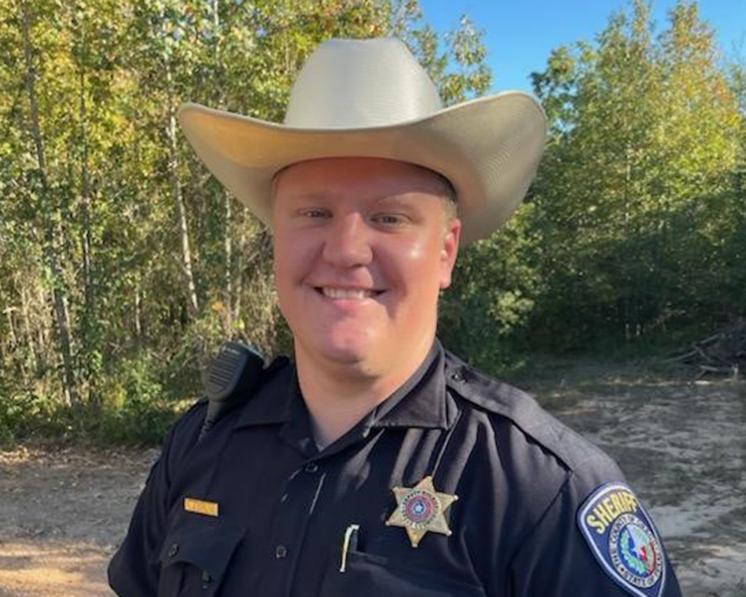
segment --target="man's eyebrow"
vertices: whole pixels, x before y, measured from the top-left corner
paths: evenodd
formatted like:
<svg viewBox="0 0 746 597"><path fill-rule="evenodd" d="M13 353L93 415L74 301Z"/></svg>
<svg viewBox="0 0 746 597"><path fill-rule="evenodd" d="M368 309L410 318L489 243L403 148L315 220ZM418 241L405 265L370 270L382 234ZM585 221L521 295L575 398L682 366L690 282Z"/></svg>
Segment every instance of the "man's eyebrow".
<svg viewBox="0 0 746 597"><path fill-rule="evenodd" d="M422 204L422 198L416 195L424 191L417 188L414 188L403 191L390 194L385 194L375 198L373 200L378 203L387 203L418 206ZM438 196L444 199L449 197L444 193Z"/></svg>
<svg viewBox="0 0 746 597"><path fill-rule="evenodd" d="M340 199L339 194L329 191L321 191L301 189L296 192L289 193L289 195L292 199L301 201L322 202L334 201L335 200Z"/></svg>
<svg viewBox="0 0 746 597"><path fill-rule="evenodd" d="M411 197L409 192L404 192L406 193L387 195L383 195L373 198L373 202L378 205L389 206L417 206L418 202L415 197Z"/></svg>

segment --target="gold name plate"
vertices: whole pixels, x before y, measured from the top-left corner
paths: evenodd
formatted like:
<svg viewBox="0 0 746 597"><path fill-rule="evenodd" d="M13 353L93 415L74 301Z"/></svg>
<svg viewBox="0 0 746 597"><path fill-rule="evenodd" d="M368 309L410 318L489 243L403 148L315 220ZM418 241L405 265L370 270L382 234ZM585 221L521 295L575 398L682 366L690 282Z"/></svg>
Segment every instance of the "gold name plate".
<svg viewBox="0 0 746 597"><path fill-rule="evenodd" d="M219 503L207 501L186 497L184 501L184 507L185 511L191 512L213 517L219 517Z"/></svg>

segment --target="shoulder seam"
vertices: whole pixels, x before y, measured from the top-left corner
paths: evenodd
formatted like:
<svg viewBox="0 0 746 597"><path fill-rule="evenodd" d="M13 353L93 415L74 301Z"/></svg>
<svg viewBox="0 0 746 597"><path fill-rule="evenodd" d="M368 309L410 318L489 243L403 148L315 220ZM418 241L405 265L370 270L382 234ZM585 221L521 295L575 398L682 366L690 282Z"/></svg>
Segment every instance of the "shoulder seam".
<svg viewBox="0 0 746 597"><path fill-rule="evenodd" d="M531 536L536 533L548 515L550 511L566 490L575 474L572 470L566 469L564 480L557 490L553 497L549 500L546 506L531 528L525 533L517 543L518 547L511 556L508 562L508 568L510 569L515 559L530 539Z"/></svg>

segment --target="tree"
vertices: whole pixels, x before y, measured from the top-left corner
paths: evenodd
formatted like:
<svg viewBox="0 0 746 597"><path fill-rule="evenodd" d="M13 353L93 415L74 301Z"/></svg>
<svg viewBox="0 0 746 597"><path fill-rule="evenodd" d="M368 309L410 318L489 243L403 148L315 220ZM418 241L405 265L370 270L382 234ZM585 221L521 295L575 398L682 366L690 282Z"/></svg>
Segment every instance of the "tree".
<svg viewBox="0 0 746 597"><path fill-rule="evenodd" d="M189 100L269 120L281 121L291 84L300 66L319 42L330 37L364 37L397 34L426 59L448 102L482 93L490 83L478 30L467 18L443 41L426 24L416 1L350 0L295 1L139 0L61 3L57 0L0 0L0 259L0 388L9 398L0 402L0 431L11 412L53 413L59 431L93 413L90 423L102 433L157 437L167 399L198 392L200 367L217 343L226 337L253 342L269 354L290 348L290 338L276 305L271 274L271 245L267 229L222 189L196 157L176 126L175 113L180 103ZM78 403L77 415L58 405Z"/></svg>
<svg viewBox="0 0 746 597"><path fill-rule="evenodd" d="M563 347L576 347L602 334L629 339L664 328L669 321L695 320L704 314L691 311L722 282L707 275L718 258L715 236L707 232L727 225L732 214L721 211L728 178L735 165L737 145L733 132L741 118L719 65L712 30L699 20L696 4L680 2L670 14L670 28L653 40L647 4L634 1L631 18L624 11L613 16L595 45L583 44L553 53L545 72L534 75L536 91L548 105L554 133L537 184L531 227L540 230L545 248L540 250L543 289L534 314L534 328L541 342L561 337Z"/></svg>

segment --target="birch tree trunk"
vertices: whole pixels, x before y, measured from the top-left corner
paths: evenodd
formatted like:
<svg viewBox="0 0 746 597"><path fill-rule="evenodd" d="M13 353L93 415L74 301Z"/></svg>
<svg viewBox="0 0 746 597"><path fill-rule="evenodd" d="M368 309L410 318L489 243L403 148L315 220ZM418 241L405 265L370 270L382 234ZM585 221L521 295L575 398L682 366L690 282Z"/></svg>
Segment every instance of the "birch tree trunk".
<svg viewBox="0 0 746 597"><path fill-rule="evenodd" d="M88 47L87 30L84 19L81 23L80 37L81 53L79 63L78 79L79 111L79 142L81 149L80 213L82 222L80 235L84 292L84 307L78 332L78 338L81 344L81 355L84 360L81 368L83 372L79 377L80 386L87 388L87 401L88 405L100 406L101 398L98 388L98 369L95 364L99 353L99 338L97 306L92 241L93 236L91 224L92 195L89 152L89 114L86 100L87 84L86 74Z"/></svg>
<svg viewBox="0 0 746 597"><path fill-rule="evenodd" d="M57 218L52 216L55 209L51 197L43 138L40 123L38 101L36 93L36 70L33 56L34 50L30 34L31 20L26 2L20 3L21 11L25 66L25 85L29 101L31 117L30 126L38 163L41 185L41 208L44 227L44 252L46 261L51 273L53 282L52 293L53 310L59 350L63 365L63 391L65 403L69 406L78 406L80 402L76 384L72 354L72 338L66 286L57 253L58 241Z"/></svg>
<svg viewBox="0 0 746 597"><path fill-rule="evenodd" d="M240 292L240 287L234 287L232 263L233 259L232 219L232 200L226 191L221 187L222 191L224 220L223 241L224 270L223 275L223 302L224 306L223 323L223 333L229 338L232 334L236 307L234 297L236 291ZM215 69L221 73L225 72L221 63L221 50L222 38L219 0L210 0L213 19L213 27L215 38L214 55ZM220 77L217 91L217 108L223 108L225 103L224 77Z"/></svg>
<svg viewBox="0 0 746 597"><path fill-rule="evenodd" d="M85 97L85 73L84 68L81 64L79 75L79 107L80 129L80 142L82 146L81 181L81 212L83 227L81 234L85 303L85 315L86 321L84 327L87 331L91 326L91 319L95 317L95 304L96 298L93 277L92 237L90 213L92 200L91 195L87 124L87 109Z"/></svg>
<svg viewBox="0 0 746 597"><path fill-rule="evenodd" d="M185 285L188 310L191 319L195 319L199 311L199 306L192 266L192 260L188 224L185 205L179 178L179 160L177 138L176 110L173 97L173 83L170 60L166 57L166 74L168 94L168 119L167 134L169 145L169 166L171 193L177 208L178 227L181 241L181 267Z"/></svg>
<svg viewBox="0 0 746 597"><path fill-rule="evenodd" d="M29 315L29 297L24 285L20 285L19 290L21 302L22 337L26 347L31 357L32 370L32 374L36 374L40 368L37 353L36 342L31 325L31 321Z"/></svg>
<svg viewBox="0 0 746 597"><path fill-rule="evenodd" d="M224 234L224 244L223 242L225 264L224 277L224 302L225 306L224 329L226 336L231 336L233 327L234 312L236 309L234 298L233 280L232 271L232 241L231 230L232 210L231 199L225 191L223 191L225 225Z"/></svg>

